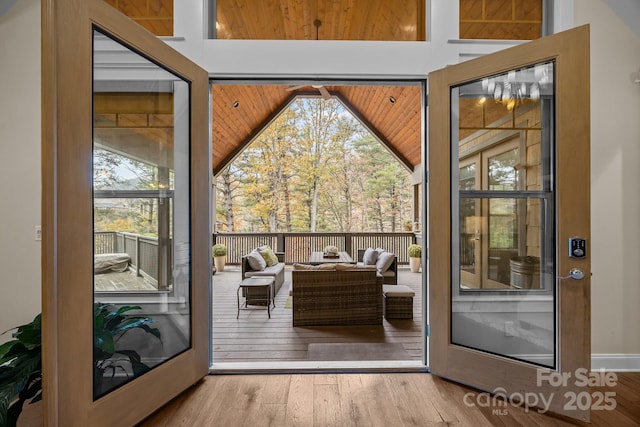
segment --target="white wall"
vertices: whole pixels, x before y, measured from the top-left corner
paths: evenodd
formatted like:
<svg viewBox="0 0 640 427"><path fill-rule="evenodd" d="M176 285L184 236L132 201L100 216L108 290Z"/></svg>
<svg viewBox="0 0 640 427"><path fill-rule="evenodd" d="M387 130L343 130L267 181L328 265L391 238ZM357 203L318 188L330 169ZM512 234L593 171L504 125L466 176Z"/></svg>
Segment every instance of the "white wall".
<svg viewBox="0 0 640 427"><path fill-rule="evenodd" d="M582 0L575 2L575 24L591 23L591 132L592 239L591 246L593 278L592 283L592 354L621 354L634 355L640 369L640 261L640 85L631 84L630 74L640 68L640 39L600 0ZM640 14L640 4L637 9Z"/></svg>
<svg viewBox="0 0 640 427"><path fill-rule="evenodd" d="M40 6L40 0L20 0L0 19L0 184L0 300L0 332L32 320L41 310L41 243L35 241L34 226L40 224L41 208L41 159L40 154L41 124ZM0 343L12 338L10 334L0 335Z"/></svg>

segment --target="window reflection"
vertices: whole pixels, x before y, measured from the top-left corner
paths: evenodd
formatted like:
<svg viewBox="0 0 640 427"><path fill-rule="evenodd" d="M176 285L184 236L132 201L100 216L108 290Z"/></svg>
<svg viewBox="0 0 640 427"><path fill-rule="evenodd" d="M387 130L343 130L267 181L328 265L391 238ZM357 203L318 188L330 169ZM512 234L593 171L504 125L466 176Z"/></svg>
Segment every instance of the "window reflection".
<svg viewBox="0 0 640 427"><path fill-rule="evenodd" d="M543 182L549 182L544 171L550 172L549 158L542 157L544 102L542 98L553 90L551 64L539 64L532 67L482 79L458 88L458 148L459 270L460 288L465 289L517 290L524 289L544 289L539 273L542 256L553 253L551 248L544 248L545 220L551 214L544 209L551 207L551 203L540 203L551 198L550 188L543 188Z"/></svg>
<svg viewBox="0 0 640 427"><path fill-rule="evenodd" d="M544 63L473 81L452 89L451 155L454 178L458 183L451 191L453 216L460 219L452 223L451 343L462 346L550 367L555 366L555 222L553 174L554 63Z"/></svg>
<svg viewBox="0 0 640 427"><path fill-rule="evenodd" d="M191 344L190 317L191 280L189 203L190 199L189 140L189 87L188 83L95 30L94 34L93 129L94 296L94 399L100 397L189 348ZM114 63L128 65L114 67Z"/></svg>

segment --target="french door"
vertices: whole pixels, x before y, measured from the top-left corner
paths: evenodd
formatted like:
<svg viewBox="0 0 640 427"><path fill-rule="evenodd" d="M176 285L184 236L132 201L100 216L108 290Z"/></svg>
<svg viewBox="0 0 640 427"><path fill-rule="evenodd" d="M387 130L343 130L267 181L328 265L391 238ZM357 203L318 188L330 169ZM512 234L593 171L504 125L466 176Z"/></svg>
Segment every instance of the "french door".
<svg viewBox="0 0 640 427"><path fill-rule="evenodd" d="M209 198L211 169L208 130L208 74L101 0L53 0L43 2L43 312L44 402L46 426L100 426L133 425L207 374L209 360L208 317L209 313L210 249Z"/></svg>
<svg viewBox="0 0 640 427"><path fill-rule="evenodd" d="M583 379L590 369L590 265L588 248L590 227L589 142L589 27L581 27L430 73L429 78L429 203L430 367L433 373L544 411L551 411L588 421L591 394Z"/></svg>

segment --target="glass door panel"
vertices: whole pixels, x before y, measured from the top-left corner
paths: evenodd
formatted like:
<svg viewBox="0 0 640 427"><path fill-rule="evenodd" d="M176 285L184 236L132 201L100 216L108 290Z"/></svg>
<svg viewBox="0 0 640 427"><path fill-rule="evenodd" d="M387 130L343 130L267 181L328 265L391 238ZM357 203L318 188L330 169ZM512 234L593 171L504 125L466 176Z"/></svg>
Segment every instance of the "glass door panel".
<svg viewBox="0 0 640 427"><path fill-rule="evenodd" d="M454 215L461 220L453 225L452 242L458 239L460 258L453 257L452 271L459 272L454 278L452 290L451 343L551 367L555 367L554 262L554 240L545 238L546 233L553 233L553 223L546 223L545 218L554 218L554 199L552 158L538 154L553 151L552 121L541 121L545 114L551 118L554 104L553 62L536 65L470 82L452 89L452 135L458 135L457 143L452 144L452 158L457 159L458 187L453 187ZM504 304L500 302L506 295L517 295L517 304ZM533 171L529 180L528 170ZM543 180L537 179L542 172Z"/></svg>
<svg viewBox="0 0 640 427"><path fill-rule="evenodd" d="M190 188L189 84L179 77L94 29L93 84L93 218L94 240L94 361L93 392L95 400L191 347L191 285ZM113 68L114 61L127 64L126 71L118 73Z"/></svg>
<svg viewBox="0 0 640 427"><path fill-rule="evenodd" d="M589 28L584 26L429 73L429 133L428 156L429 196L429 310L430 314L429 363L432 373L491 393L513 396L529 393L544 397L550 404L544 409L587 421L590 409L571 407L571 397L589 390L575 383L559 385L540 380L540 374L554 372L566 377L590 366L590 263L589 256L569 257L568 240L575 235L589 239ZM571 279L568 272L574 268L585 273Z"/></svg>
<svg viewBox="0 0 640 427"><path fill-rule="evenodd" d="M208 142L208 73L101 0L43 2L43 46L43 340L47 357L43 358L43 384L45 425L84 426L135 425L207 374L209 357L210 224L211 152Z"/></svg>

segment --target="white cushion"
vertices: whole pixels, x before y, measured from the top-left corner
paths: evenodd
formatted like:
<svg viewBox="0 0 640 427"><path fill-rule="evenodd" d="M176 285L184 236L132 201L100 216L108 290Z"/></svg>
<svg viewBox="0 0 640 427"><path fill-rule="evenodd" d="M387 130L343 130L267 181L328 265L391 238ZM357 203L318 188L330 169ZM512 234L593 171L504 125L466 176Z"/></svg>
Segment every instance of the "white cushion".
<svg viewBox="0 0 640 427"><path fill-rule="evenodd" d="M415 293L412 289L407 286L403 285L386 285L386 283L383 287L383 294L387 297L414 297Z"/></svg>
<svg viewBox="0 0 640 427"><path fill-rule="evenodd" d="M365 251L363 255L363 259L362 261L364 265L375 265L378 258L379 253L372 248L370 247L365 250Z"/></svg>
<svg viewBox="0 0 640 427"><path fill-rule="evenodd" d="M247 255L247 260L252 270L260 271L265 269L267 265L265 260L262 256L258 251L254 249L254 250Z"/></svg>
<svg viewBox="0 0 640 427"><path fill-rule="evenodd" d="M376 267L378 271L378 272L383 273L387 271L392 264L394 260L395 256L393 253L388 252L384 252L380 254L376 263Z"/></svg>

